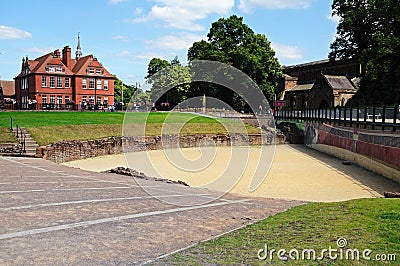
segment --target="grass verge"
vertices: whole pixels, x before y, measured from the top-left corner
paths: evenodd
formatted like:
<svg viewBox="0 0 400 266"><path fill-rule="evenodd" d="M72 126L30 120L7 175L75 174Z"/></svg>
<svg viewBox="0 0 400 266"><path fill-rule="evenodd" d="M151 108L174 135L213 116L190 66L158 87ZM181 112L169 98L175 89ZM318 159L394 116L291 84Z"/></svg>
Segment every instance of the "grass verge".
<svg viewBox="0 0 400 266"><path fill-rule="evenodd" d="M129 113L126 117L124 113L96 112L5 112L0 114L0 126L4 127L10 123L9 115L13 116L14 122L18 123L21 127L26 127L36 141L41 145L47 145L58 141L69 140L90 140L122 135L123 124L127 125L124 129L124 135L144 135L151 136L163 134L219 134L226 134L228 131L224 126L224 122L229 124L229 132L244 132L240 124L232 120L224 119L215 119L187 113ZM250 134L260 134L259 130L253 127L246 125L245 131ZM146 125L146 130L144 134L142 125Z"/></svg>
<svg viewBox="0 0 400 266"><path fill-rule="evenodd" d="M0 126L0 143L18 143L18 139L16 138L12 132L9 127L6 127Z"/></svg>
<svg viewBox="0 0 400 266"><path fill-rule="evenodd" d="M257 223L214 240L202 243L194 247L161 260L156 264L167 265L375 265L380 264L375 259L376 254L396 254L396 261L392 261L393 265L398 265L400 258L400 199L361 199L346 202L334 203L314 203L300 206L268 218ZM317 253L316 257L321 256L322 249L339 249L336 242L340 238L345 238L348 244L344 249L344 255L347 249L357 249L361 252L360 261L350 260L343 259L331 260L326 252L324 260L301 260L301 252L305 249L314 249ZM269 250L276 249L273 259L259 260L257 254L260 249L265 249L266 243ZM297 248L300 252L300 260L290 260L288 252ZM288 261L279 260L276 252L280 249L286 249ZM373 252L369 255L372 261L362 260L362 253L366 248Z"/></svg>

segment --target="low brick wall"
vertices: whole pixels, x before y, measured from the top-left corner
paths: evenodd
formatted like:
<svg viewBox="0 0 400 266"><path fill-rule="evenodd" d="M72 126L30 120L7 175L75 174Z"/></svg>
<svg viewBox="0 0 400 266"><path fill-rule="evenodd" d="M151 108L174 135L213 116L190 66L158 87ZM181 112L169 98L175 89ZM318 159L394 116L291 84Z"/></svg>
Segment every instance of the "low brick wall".
<svg viewBox="0 0 400 266"><path fill-rule="evenodd" d="M219 146L263 145L267 145L273 143L274 137L270 134L258 135L226 134L222 135L200 134L198 135L166 135L162 136L134 137L112 137L98 140L80 141L75 140L58 142L44 147L40 147L38 152L44 159L59 163L90 158L127 152L135 152L149 150L155 150L167 148L175 148L179 147L183 148L198 147L199 145L210 146L214 145Z"/></svg>
<svg viewBox="0 0 400 266"><path fill-rule="evenodd" d="M322 124L307 124L305 134L305 144L311 147L318 145L325 145L342 149L382 163L396 170L400 170L400 135L390 134L383 134L382 132L376 131L376 133L358 131L357 129L340 128ZM397 182L399 179L395 178ZM369 166L362 166L368 168L368 167ZM383 175L383 173L378 173Z"/></svg>

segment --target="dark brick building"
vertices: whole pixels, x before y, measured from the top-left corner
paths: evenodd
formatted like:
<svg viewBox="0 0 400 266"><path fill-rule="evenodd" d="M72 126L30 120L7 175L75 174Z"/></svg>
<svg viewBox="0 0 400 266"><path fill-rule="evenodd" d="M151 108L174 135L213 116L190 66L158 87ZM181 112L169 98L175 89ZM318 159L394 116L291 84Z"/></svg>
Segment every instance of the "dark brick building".
<svg viewBox="0 0 400 266"><path fill-rule="evenodd" d="M344 106L348 100L352 98L358 90L360 78L362 74L361 66L356 60L351 59L347 60L338 60L334 61L328 60L324 60L297 65L284 67L283 71L284 75L277 90L277 100L284 100L286 108L301 109L313 109L337 106Z"/></svg>

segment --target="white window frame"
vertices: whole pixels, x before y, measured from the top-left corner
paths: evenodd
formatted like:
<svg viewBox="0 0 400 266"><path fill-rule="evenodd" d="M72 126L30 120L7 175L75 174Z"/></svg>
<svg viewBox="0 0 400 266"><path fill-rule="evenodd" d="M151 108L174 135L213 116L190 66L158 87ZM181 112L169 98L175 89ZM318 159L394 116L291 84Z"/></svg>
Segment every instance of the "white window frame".
<svg viewBox="0 0 400 266"><path fill-rule="evenodd" d="M62 77L57 77L57 88L62 88L63 87L62 84L63 86Z"/></svg>
<svg viewBox="0 0 400 266"><path fill-rule="evenodd" d="M96 88L97 90L101 90L102 88L102 79L97 79L96 82Z"/></svg>
<svg viewBox="0 0 400 266"><path fill-rule="evenodd" d="M83 89L87 89L87 78L82 78L82 87Z"/></svg>
<svg viewBox="0 0 400 266"><path fill-rule="evenodd" d="M58 105L62 105L63 103L63 97L61 96L57 96L57 103Z"/></svg>
<svg viewBox="0 0 400 266"><path fill-rule="evenodd" d="M69 77L65 77L65 88L70 88L70 78Z"/></svg>
<svg viewBox="0 0 400 266"><path fill-rule="evenodd" d="M49 81L50 85L50 88L55 88L55 77L53 76L50 77L50 83Z"/></svg>
<svg viewBox="0 0 400 266"><path fill-rule="evenodd" d="M48 72L55 72L55 67L53 66L49 66L48 68Z"/></svg>
<svg viewBox="0 0 400 266"><path fill-rule="evenodd" d="M56 72L57 72L61 73L62 71L62 67L56 67Z"/></svg>
<svg viewBox="0 0 400 266"><path fill-rule="evenodd" d="M47 87L47 77L43 75L42 78L42 87L45 88Z"/></svg>
<svg viewBox="0 0 400 266"><path fill-rule="evenodd" d="M50 104L55 104L55 95L50 95Z"/></svg>
<svg viewBox="0 0 400 266"><path fill-rule="evenodd" d="M108 90L108 88L109 80L104 80L104 84L103 88L104 90Z"/></svg>
<svg viewBox="0 0 400 266"><path fill-rule="evenodd" d="M95 89L95 79L94 78L90 78L89 81L89 89Z"/></svg>

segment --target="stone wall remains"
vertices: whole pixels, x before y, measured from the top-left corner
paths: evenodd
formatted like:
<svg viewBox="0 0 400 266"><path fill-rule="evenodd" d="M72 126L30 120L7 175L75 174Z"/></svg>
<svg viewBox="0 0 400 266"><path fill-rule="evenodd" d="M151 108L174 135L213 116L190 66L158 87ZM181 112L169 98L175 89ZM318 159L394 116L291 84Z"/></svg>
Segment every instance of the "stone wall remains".
<svg viewBox="0 0 400 266"><path fill-rule="evenodd" d="M175 148L179 147L184 148L198 147L199 145L210 146L223 146L268 145L274 143L274 137L272 134L254 135L232 134L213 135L211 134L199 134L197 135L168 135L158 136L136 137L113 137L97 140L79 141L75 140L58 142L47 146L38 148L38 152L44 159L59 163L96 157L121 153L126 152L136 152L148 150L155 150L169 148Z"/></svg>

